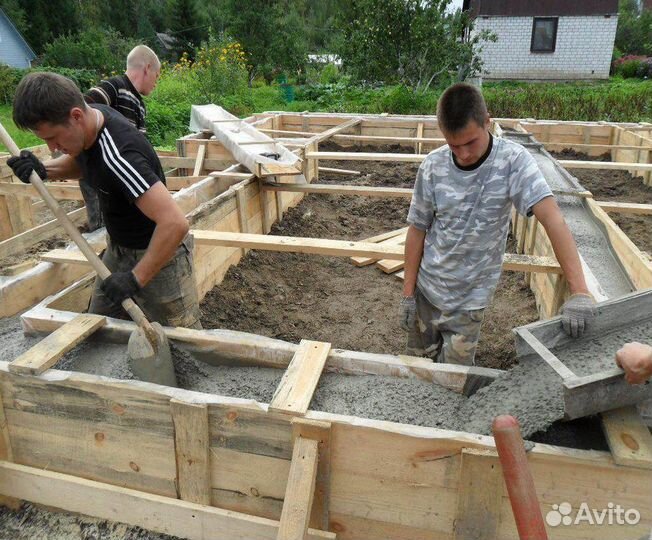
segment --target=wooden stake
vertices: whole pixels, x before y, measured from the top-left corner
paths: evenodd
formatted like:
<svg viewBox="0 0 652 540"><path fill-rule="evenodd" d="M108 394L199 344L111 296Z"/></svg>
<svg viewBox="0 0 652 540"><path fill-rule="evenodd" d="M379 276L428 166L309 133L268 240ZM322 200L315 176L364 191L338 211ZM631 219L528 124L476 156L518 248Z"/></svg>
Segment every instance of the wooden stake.
<svg viewBox="0 0 652 540"><path fill-rule="evenodd" d="M208 408L206 404L194 404L173 399L169 402L174 426L175 444L175 452L177 468L177 486L179 498L185 501L206 505L210 505L211 481L209 446Z"/></svg>
<svg viewBox="0 0 652 540"><path fill-rule="evenodd" d="M643 423L635 407L626 407L601 413L604 433L613 457L616 464L639 468L652 469L652 435L647 427Z"/></svg>

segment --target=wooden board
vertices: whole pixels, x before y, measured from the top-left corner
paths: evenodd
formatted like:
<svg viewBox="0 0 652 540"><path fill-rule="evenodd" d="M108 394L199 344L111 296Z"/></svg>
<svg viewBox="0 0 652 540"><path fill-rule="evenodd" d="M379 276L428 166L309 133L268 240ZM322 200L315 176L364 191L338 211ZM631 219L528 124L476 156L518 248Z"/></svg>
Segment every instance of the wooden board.
<svg viewBox="0 0 652 540"><path fill-rule="evenodd" d="M106 324L106 317L90 314L79 314L73 320L46 337L36 345L21 355L9 364L9 370L15 373L38 375L51 367L66 353L71 350L91 334Z"/></svg>
<svg viewBox="0 0 652 540"><path fill-rule="evenodd" d="M298 436L295 441L292 460L278 532L277 540L304 540L307 534L315 487L318 460L318 441Z"/></svg>
<svg viewBox="0 0 652 540"><path fill-rule="evenodd" d="M276 521L156 495L54 472L0 461L0 493L9 494L39 504L108 520L115 520L161 533L196 540L257 540L275 540L280 524ZM335 534L308 529L306 539L335 539Z"/></svg>
<svg viewBox="0 0 652 540"><path fill-rule="evenodd" d="M390 198L412 198L413 189L407 188L400 188L357 186L351 186L331 184L305 184L265 183L262 188L267 191L272 191L281 192L285 191L292 192L309 193L364 196Z"/></svg>
<svg viewBox="0 0 652 540"><path fill-rule="evenodd" d="M606 212L624 213L628 214L647 215L652 215L652 205L648 204L628 203L622 202L600 201L596 201L596 204Z"/></svg>
<svg viewBox="0 0 652 540"><path fill-rule="evenodd" d="M307 340L301 340L299 347L276 390L269 407L270 410L289 414L304 415L307 411L318 383L331 347L330 343L325 343Z"/></svg>
<svg viewBox="0 0 652 540"><path fill-rule="evenodd" d="M169 402L174 426L176 464L177 462L178 488L179 496L182 500L199 504L208 505L211 501L209 440L208 417L208 408L206 404L195 404L173 399Z"/></svg>
<svg viewBox="0 0 652 540"><path fill-rule="evenodd" d="M615 463L632 467L648 469L652 469L652 435L646 425L644 425L635 407L626 407L605 412L601 414L604 433Z"/></svg>
<svg viewBox="0 0 652 540"><path fill-rule="evenodd" d="M377 242L383 245L392 246L401 246L405 244L405 242L407 231L407 227L405 231L388 238L384 238L380 240L371 239L373 240L366 240L368 241ZM371 257L352 257L351 260L356 267L361 267L369 265L374 263L379 259Z"/></svg>
<svg viewBox="0 0 652 540"><path fill-rule="evenodd" d="M497 536L504 482L501 468L495 464L496 453L492 451L468 449L463 449L461 456L457 502L457 512L455 522L455 540L497 540Z"/></svg>
<svg viewBox="0 0 652 540"><path fill-rule="evenodd" d="M215 245L276 251L303 253L338 256L364 256L384 259L401 260L404 256L402 246L388 246L367 242L358 242L310 238L292 237L210 231L192 230L196 245Z"/></svg>
<svg viewBox="0 0 652 540"><path fill-rule="evenodd" d="M307 159L330 160L370 161L410 162L415 163L420 163L425 159L426 155L420 154L380 153L350 152L306 152L305 157Z"/></svg>
<svg viewBox="0 0 652 540"><path fill-rule="evenodd" d="M652 164L634 163L609 162L593 161L570 160L557 160L564 168L585 169L594 169L617 170L629 170L652 171Z"/></svg>

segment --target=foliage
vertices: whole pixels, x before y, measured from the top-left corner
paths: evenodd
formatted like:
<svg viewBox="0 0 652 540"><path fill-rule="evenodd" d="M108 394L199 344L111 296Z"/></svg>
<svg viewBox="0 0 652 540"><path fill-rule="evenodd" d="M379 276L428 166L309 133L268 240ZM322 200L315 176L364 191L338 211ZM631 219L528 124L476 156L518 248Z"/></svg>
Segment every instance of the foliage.
<svg viewBox="0 0 652 540"><path fill-rule="evenodd" d="M67 35L57 38L46 46L42 61L43 64L56 67L82 68L94 70L103 76L124 71L126 58L131 49L138 43L134 40L125 38L114 29L99 30L101 29L92 28L74 35Z"/></svg>
<svg viewBox="0 0 652 540"><path fill-rule="evenodd" d="M195 0L172 0L170 4L169 23L169 27L177 41L179 54L193 55L195 47L199 46L201 42L206 36L205 28L200 20L197 7Z"/></svg>
<svg viewBox="0 0 652 540"><path fill-rule="evenodd" d="M197 50L196 61L191 69L196 87L203 103L216 103L225 96L241 93L246 87L248 79L246 64L246 56L241 46L238 42L226 37L216 38L212 36Z"/></svg>
<svg viewBox="0 0 652 540"><path fill-rule="evenodd" d="M0 103L11 103L17 86L20 81L27 73L35 71L48 71L58 73L72 79L83 92L87 90L98 81L97 75L94 71L82 69L58 68L43 66L32 69L23 69L13 68L6 65L0 64Z"/></svg>
<svg viewBox="0 0 652 540"><path fill-rule="evenodd" d="M652 76L652 58L648 58L644 56L630 55L622 56L613 62L613 68L614 74L622 76L624 78L632 78L636 77L641 78Z"/></svg>
<svg viewBox="0 0 652 540"><path fill-rule="evenodd" d="M435 82L449 81L450 72L457 73L462 79L477 73L481 67L479 54L482 42L493 38L488 32L472 33L473 22L462 10L449 11L450 0L349 0L343 2L337 24L344 30L337 49L346 67L358 80L379 81L394 83L398 82L420 91L425 91Z"/></svg>
<svg viewBox="0 0 652 540"><path fill-rule="evenodd" d="M622 51L623 54L652 56L652 9L640 9L638 0L620 0L619 5L619 16L615 44L618 50Z"/></svg>
<svg viewBox="0 0 652 540"><path fill-rule="evenodd" d="M266 0L249 0L245 2L238 0L225 0L226 23L229 33L241 43L247 55L250 82L258 75L263 75L269 84L279 72L299 73L303 68L307 57L307 45L303 31L303 22L300 9L303 0L280 0L273 2Z"/></svg>

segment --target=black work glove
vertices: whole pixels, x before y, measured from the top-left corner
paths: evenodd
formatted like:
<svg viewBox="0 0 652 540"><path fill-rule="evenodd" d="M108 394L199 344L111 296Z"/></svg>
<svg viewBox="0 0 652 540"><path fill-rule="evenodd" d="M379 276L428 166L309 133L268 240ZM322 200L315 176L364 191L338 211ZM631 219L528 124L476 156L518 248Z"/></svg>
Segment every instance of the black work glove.
<svg viewBox="0 0 652 540"><path fill-rule="evenodd" d="M30 174L34 171L39 175L42 180L45 180L47 176L46 170L42 162L29 150L22 150L19 156L15 156L8 159L7 163L18 178L24 183L30 183Z"/></svg>
<svg viewBox="0 0 652 540"><path fill-rule="evenodd" d="M106 279L102 283L100 287L102 291L114 304L119 305L126 299L135 295L141 288L132 271L120 272L113 273Z"/></svg>

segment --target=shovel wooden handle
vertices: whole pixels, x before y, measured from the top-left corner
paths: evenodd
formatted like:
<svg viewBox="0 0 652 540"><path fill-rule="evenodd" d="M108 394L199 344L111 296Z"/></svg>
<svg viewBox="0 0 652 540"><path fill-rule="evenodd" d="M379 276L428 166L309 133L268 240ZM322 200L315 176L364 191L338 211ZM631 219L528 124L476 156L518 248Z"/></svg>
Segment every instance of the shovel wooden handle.
<svg viewBox="0 0 652 540"><path fill-rule="evenodd" d="M30 182L38 192L49 208L97 273L100 279L104 280L112 274L106 266L59 205L56 199L51 195L41 179L35 171L31 173ZM142 328L155 351L157 350L157 338L154 330L141 309L132 299L128 298L121 303L123 307L132 319ZM2 142L13 156L19 156L20 150L2 124L0 122L0 137Z"/></svg>

